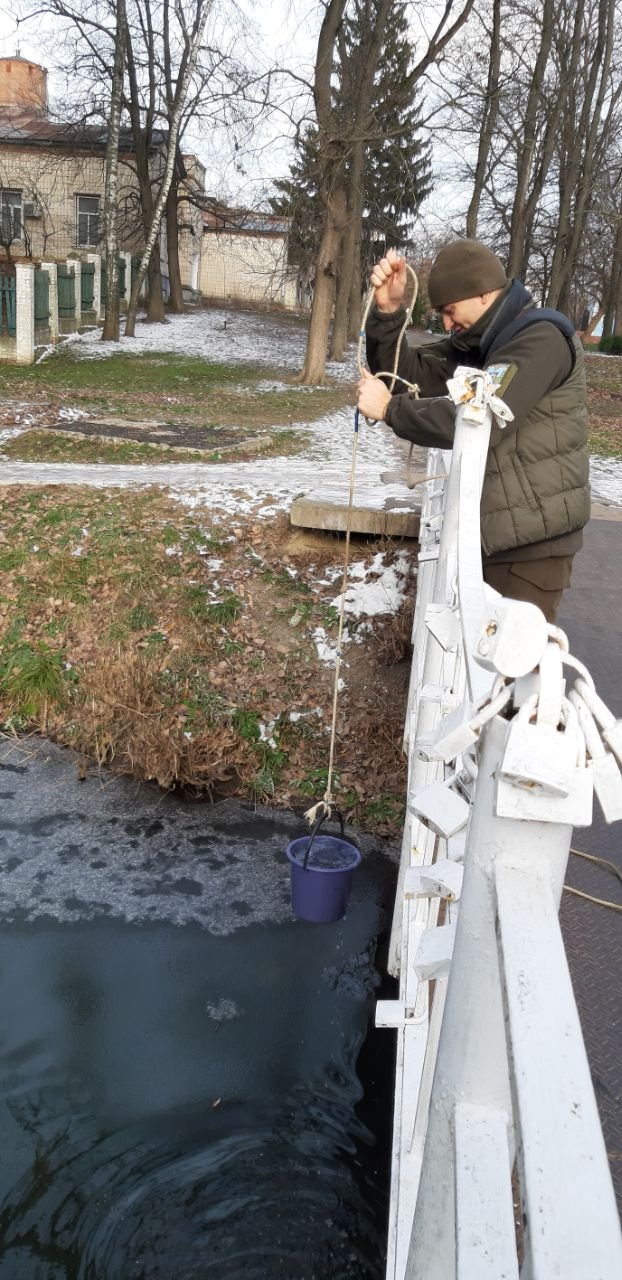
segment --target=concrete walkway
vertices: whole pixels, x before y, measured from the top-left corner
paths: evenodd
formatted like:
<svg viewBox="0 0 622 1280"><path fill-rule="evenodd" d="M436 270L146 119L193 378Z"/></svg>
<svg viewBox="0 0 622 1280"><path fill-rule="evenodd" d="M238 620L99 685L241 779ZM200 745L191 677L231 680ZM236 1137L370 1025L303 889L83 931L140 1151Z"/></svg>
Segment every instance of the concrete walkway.
<svg viewBox="0 0 622 1280"><path fill-rule="evenodd" d="M565 894L562 901L561 921L619 1206L622 1213L622 991L619 977L622 966L622 920L620 914ZM614 518L593 520L586 530L584 551L575 560L572 588L566 595L558 621L569 636L571 653L587 664L599 692L616 715L622 715L620 636L622 629L622 576L619 570L622 547L620 512ZM606 825L596 804L593 826L575 831L572 846L610 859L622 870L622 824ZM622 885L614 877L571 854L567 882L590 895L622 903Z"/></svg>

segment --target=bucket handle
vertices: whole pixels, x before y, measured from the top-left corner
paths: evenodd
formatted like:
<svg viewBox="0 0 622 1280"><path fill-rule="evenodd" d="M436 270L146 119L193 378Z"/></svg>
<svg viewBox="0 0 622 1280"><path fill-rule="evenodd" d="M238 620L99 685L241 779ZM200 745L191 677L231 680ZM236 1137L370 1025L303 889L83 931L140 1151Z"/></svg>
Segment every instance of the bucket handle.
<svg viewBox="0 0 622 1280"><path fill-rule="evenodd" d="M306 871L312 845L319 831L321 824L326 820L329 815L325 810L315 824L312 830L302 864L302 870ZM341 811L335 808L333 811L338 818L340 825L340 835L343 840L346 840L344 826L344 821ZM347 842L353 844L353 841L349 840Z"/></svg>

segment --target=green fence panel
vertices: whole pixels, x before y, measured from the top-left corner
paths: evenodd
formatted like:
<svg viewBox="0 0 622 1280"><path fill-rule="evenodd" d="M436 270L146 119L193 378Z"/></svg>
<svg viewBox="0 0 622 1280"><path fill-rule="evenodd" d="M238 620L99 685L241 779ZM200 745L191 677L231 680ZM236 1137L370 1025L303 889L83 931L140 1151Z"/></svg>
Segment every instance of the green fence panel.
<svg viewBox="0 0 622 1280"><path fill-rule="evenodd" d="M70 318L75 317L75 275L66 267L59 264L57 273L58 283L58 304L59 316L65 318Z"/></svg>
<svg viewBox="0 0 622 1280"><path fill-rule="evenodd" d="M125 285L126 263L124 258L119 258L118 275L119 279L118 290L119 296L123 297L125 293ZM107 284L107 271L106 262L102 259L101 270L101 292L102 304L105 303Z"/></svg>
<svg viewBox="0 0 622 1280"><path fill-rule="evenodd" d="M0 331L8 332L9 336L15 336L16 330L16 281L15 276L1 275L0 280Z"/></svg>
<svg viewBox="0 0 622 1280"><path fill-rule="evenodd" d="M95 268L94 264L90 263L82 263L81 268L81 306L82 310L92 310L94 305L94 290Z"/></svg>
<svg viewBox="0 0 622 1280"><path fill-rule="evenodd" d="M49 278L47 270L36 268L34 275L35 311L35 324L46 325L50 319L49 298Z"/></svg>

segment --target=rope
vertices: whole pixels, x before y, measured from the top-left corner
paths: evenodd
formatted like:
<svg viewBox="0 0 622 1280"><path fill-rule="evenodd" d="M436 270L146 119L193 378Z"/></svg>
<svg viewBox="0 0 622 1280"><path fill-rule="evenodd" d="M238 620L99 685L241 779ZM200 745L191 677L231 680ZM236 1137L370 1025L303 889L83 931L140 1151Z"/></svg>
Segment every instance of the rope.
<svg viewBox="0 0 622 1280"><path fill-rule="evenodd" d="M593 903L613 910L618 912L622 912L622 904L618 904L608 900L598 898L578 890L568 885L564 885L564 891L574 896L577 896Z"/></svg>
<svg viewBox="0 0 622 1280"><path fill-rule="evenodd" d="M389 391L393 393L396 381L402 382L408 390L418 397L420 388L418 384L410 382L397 373L402 343L407 329L410 323L415 304L418 296L418 278L413 269L406 263L406 270L412 279L413 291L411 299L406 309L406 316L398 338L394 359L392 372L377 372L376 377L390 379ZM362 354L362 347L366 332L367 319L374 299L375 289L371 287L365 300L357 344L357 367L359 374L363 376L364 368ZM406 479L407 487L411 489L425 481L414 478L412 472L412 457L415 444L411 442L406 465ZM435 479L441 477L429 477L429 479Z"/></svg>
<svg viewBox="0 0 622 1280"><path fill-rule="evenodd" d="M344 565L340 606L333 692L328 771L326 788L323 799L306 811L304 815L310 825L330 817L334 803L332 784L336 746L336 731L343 631L345 616L345 602L347 589L356 465L359 434L359 408L355 412L347 514ZM381 373L374 376L389 378L391 382L390 391L392 392L396 381L401 381L417 395L418 387L397 374L397 370L403 338L410 322L418 291L418 279L413 269L406 263L406 268L413 281L413 292L398 339L394 359L394 367L392 373ZM365 328L375 293L373 286L369 291L364 304L357 347L357 367L359 374L363 377L362 345L365 334Z"/></svg>
<svg viewBox="0 0 622 1280"><path fill-rule="evenodd" d="M587 853L571 847L570 853L596 864L602 866L613 874L622 882L622 872L615 863L602 857ZM622 912L622 904L616 903L609 900L598 898L567 885L564 885L564 890L572 895L577 896L598 905L620 912Z"/></svg>

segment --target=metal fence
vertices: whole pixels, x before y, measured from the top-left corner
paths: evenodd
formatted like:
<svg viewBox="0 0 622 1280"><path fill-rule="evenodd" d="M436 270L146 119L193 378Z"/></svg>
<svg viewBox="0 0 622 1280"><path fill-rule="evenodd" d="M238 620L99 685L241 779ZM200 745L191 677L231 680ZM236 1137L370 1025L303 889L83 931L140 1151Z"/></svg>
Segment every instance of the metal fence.
<svg viewBox="0 0 622 1280"><path fill-rule="evenodd" d="M121 298L125 297L126 261L124 257L120 257L118 265L118 293ZM107 287L107 268L106 261L102 258L101 267L101 298L105 300Z"/></svg>
<svg viewBox="0 0 622 1280"><path fill-rule="evenodd" d="M34 317L36 326L41 326L49 324L50 315L49 276L46 270L36 267L34 275Z"/></svg>
<svg viewBox="0 0 622 1280"><path fill-rule="evenodd" d="M88 311L93 310L94 304L95 266L93 263L83 262L81 265L81 311Z"/></svg>
<svg viewBox="0 0 622 1280"><path fill-rule="evenodd" d="M0 279L0 333L5 333L14 338L16 331L16 279L14 274L1 274Z"/></svg>
<svg viewBox="0 0 622 1280"><path fill-rule="evenodd" d="M396 1028L398 1036L387 1277L395 1280L613 1280L622 1274L622 1240L604 1144L557 916L573 826L590 825L594 787L609 821L622 816L622 727L597 697L588 671L568 653L567 638L532 605L504 599L482 583L479 506L492 414L504 412L481 371L462 370L451 388L458 403L453 453L430 451L422 517L413 665L405 737L409 758L407 813L389 964L400 979L399 1000L378 1002L376 1025ZM517 1229L514 1192L521 1204Z"/></svg>
<svg viewBox="0 0 622 1280"><path fill-rule="evenodd" d="M59 317L67 319L75 317L76 309L76 279L74 274L68 266L59 263L57 269L58 291L58 309Z"/></svg>

